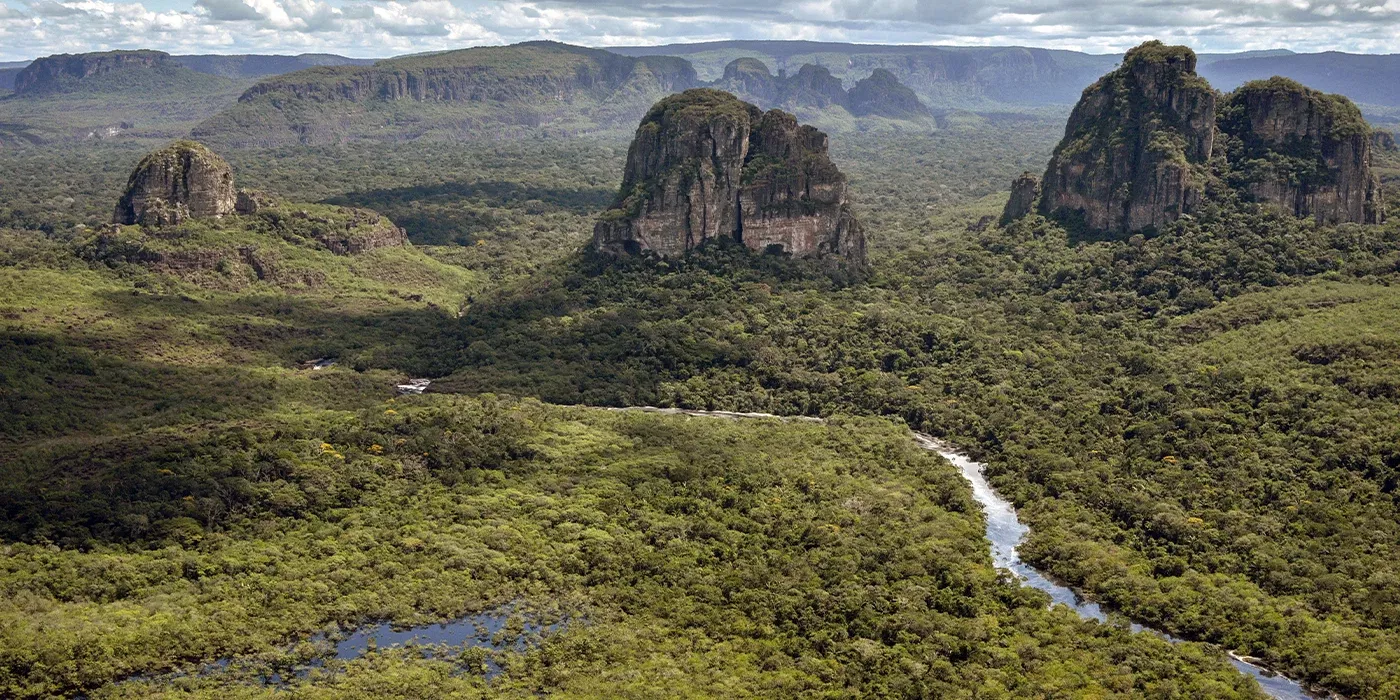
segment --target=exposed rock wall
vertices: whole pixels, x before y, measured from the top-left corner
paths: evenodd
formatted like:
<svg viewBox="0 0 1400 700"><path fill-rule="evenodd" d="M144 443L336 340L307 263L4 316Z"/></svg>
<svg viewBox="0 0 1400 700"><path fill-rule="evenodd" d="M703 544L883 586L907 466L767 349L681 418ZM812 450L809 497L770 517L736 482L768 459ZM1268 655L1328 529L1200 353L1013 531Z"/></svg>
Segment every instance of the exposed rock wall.
<svg viewBox="0 0 1400 700"><path fill-rule="evenodd" d="M777 248L799 256L835 254L848 259L865 260L864 235L846 204L847 184L845 178L827 156L828 141L826 135L813 127L799 124L793 115L777 110L765 112L752 132L739 197L740 222L738 236L750 248L761 251Z"/></svg>
<svg viewBox="0 0 1400 700"><path fill-rule="evenodd" d="M1216 92L1195 73L1196 56L1189 48L1152 41L1129 51L1120 67L1086 89L1070 117L1063 140L1056 149L1043 179L1041 210L1046 214L1079 222L1090 231L1121 234L1163 225L1194 209L1201 199L1206 173L1205 166L1214 145Z"/></svg>
<svg viewBox="0 0 1400 700"><path fill-rule="evenodd" d="M1040 193L1040 180L1034 173L1024 172L1013 183L1011 194L1004 208L1001 220L1003 226L1032 213L1036 199Z"/></svg>
<svg viewBox="0 0 1400 700"><path fill-rule="evenodd" d="M766 251L776 247L799 257L834 255L864 262L864 235L846 203L846 180L827 157L827 136L812 127L799 125L794 116L775 110L767 113L720 90L696 89L661 100L644 117L631 146L618 200L595 225L594 246L603 251L634 253L648 251L664 256L678 256L708 241L724 238L740 241L754 250Z"/></svg>
<svg viewBox="0 0 1400 700"><path fill-rule="evenodd" d="M67 83L129 67L146 68L173 64L169 55L163 52L148 50L139 50L81 54L60 54L38 59L16 74L14 92L18 95L42 94L59 90Z"/></svg>
<svg viewBox="0 0 1400 700"><path fill-rule="evenodd" d="M231 168L223 159L203 145L192 141L180 141L144 156L131 176L114 212L114 221L119 224L170 225L192 218L215 218L235 213L236 197Z"/></svg>
<svg viewBox="0 0 1400 700"><path fill-rule="evenodd" d="M1382 218L1379 179L1371 170L1372 131L1356 106L1343 96L1322 94L1285 78L1274 78L1245 84L1227 97L1221 107L1220 130L1226 141L1231 170L1229 180L1258 201L1275 205L1296 216L1314 218L1320 223L1376 223Z"/></svg>

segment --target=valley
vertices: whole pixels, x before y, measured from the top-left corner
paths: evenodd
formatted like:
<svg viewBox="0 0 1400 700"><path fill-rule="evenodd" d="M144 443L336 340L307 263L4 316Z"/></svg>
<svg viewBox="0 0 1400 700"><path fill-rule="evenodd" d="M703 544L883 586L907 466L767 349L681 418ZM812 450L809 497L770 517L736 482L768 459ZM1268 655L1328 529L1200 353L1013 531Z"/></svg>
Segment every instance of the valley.
<svg viewBox="0 0 1400 700"><path fill-rule="evenodd" d="M223 61L217 75L180 64L136 80L0 100L0 202L0 695L11 697L970 697L1290 697L1237 671L1226 650L1346 698L1388 698L1400 693L1400 389L1400 198L1393 189L1400 159L1372 134L1374 109L1287 82L1215 83L1224 58L1149 46L1125 58L1046 51L1066 102L1013 103L998 71L1023 72L1020 53L921 51L975 77L919 83L904 52L761 42L613 52L536 43L256 76ZM383 624L403 628L494 615L487 637L336 653L333 642ZM778 414L794 420L724 420L607 408ZM989 528L1010 509L1029 530L1016 553ZM110 117L135 124L108 139L73 134ZM1316 129L1292 140L1256 126L1292 120ZM1088 620L1061 596L1071 589L1109 613ZM963 459L921 448L909 430L966 451ZM1015 577L1018 564L1044 573L1054 594ZM1026 172L1028 200L1008 210L1008 189ZM420 396L395 387L419 377L433 380ZM989 489L968 488L967 459Z"/></svg>

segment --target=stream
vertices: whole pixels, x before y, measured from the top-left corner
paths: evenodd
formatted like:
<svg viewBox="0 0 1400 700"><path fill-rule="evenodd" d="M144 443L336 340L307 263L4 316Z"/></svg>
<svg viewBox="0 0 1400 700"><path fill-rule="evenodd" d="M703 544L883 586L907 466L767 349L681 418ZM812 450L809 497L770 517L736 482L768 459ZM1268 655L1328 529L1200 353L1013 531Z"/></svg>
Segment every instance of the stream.
<svg viewBox="0 0 1400 700"><path fill-rule="evenodd" d="M1024 583L1049 595L1053 604L1065 604L1082 617L1108 623L1110 617L1097 603L1083 599L1071 589L1048 578L1020 558L1017 549L1029 532L1029 527L1019 521L1013 505L995 492L983 473L983 465L929 435L911 431L912 438L923 448L938 454L953 464L970 483L974 497L983 507L986 518L986 536L990 543L994 566L1009 570ZM526 644L521 637L503 642L497 635L504 628L509 611L495 611L445 623L402 629L383 624L362 628L335 643L333 654L339 660L354 660L372 649L399 646L407 643L522 650ZM1304 700L1333 697L1311 693L1300 684L1231 653L1228 657L1237 670L1254 678L1265 694L1280 700ZM728 419L776 419L786 421L824 422L821 418L779 416L771 414L647 407L609 408L614 410ZM559 624L543 626L527 622L524 632L535 637L557 631ZM399 387L400 393L423 393L430 381L415 380ZM1133 632L1151 632L1175 643L1183 640L1136 623L1129 623ZM225 659L205 667L205 673L226 668L231 660ZM303 675L321 662L294 670L293 675ZM276 686L284 680L274 675L268 682ZM499 670L492 663L487 677Z"/></svg>
<svg viewBox="0 0 1400 700"><path fill-rule="evenodd" d="M1053 604L1064 604L1083 617L1108 623L1108 615L1097 603L1083 599L1071 589L1053 581L1023 561L1016 550L1029 532L1029 527L1019 521L1013 505L995 492L983 473L983 466L929 435L914 432L913 437L923 449L935 452L956 466L972 486L975 499L982 505L986 516L986 535L990 542L994 565L1009 570L1026 584L1050 595ZM1311 693L1295 681L1251 663L1232 653L1228 656L1236 669L1254 678L1266 694L1280 700L1304 700L1329 697ZM1184 641L1163 632L1130 622L1130 628L1135 632L1153 632L1172 642Z"/></svg>
<svg viewBox="0 0 1400 700"><path fill-rule="evenodd" d="M927 434L911 431L914 440L923 448L938 454L954 465L971 484L974 497L983 507L986 518L986 537L991 543L991 552L994 566L1009 570L1025 584L1049 594L1053 604L1065 604L1082 617L1108 623L1109 616L1098 603L1084 599L1068 587L1055 582L1019 558L1017 548L1029 533L1029 527L1019 521L1014 506L995 492L983 473L983 465ZM1336 696L1311 693L1299 683L1247 660L1233 653L1228 653L1230 662L1239 671L1254 678L1264 693L1279 700L1307 700ZM807 417L786 417L762 413L744 413L648 407L613 409L654 413L735 419L748 418L766 418L818 422L823 419ZM1174 643L1184 641L1166 633L1131 622L1130 630L1157 634Z"/></svg>

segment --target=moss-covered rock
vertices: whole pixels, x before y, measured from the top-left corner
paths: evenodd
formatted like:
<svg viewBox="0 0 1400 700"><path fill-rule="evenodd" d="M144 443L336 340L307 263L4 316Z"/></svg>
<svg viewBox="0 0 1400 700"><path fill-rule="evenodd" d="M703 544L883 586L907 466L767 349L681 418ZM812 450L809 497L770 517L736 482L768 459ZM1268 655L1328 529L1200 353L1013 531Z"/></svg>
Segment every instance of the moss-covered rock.
<svg viewBox="0 0 1400 700"><path fill-rule="evenodd" d="M192 141L179 141L144 157L133 172L115 209L114 222L122 224L138 224L156 226L176 224L191 218L216 218L235 213L236 195L231 168L223 159L202 144Z"/></svg>
<svg viewBox="0 0 1400 700"><path fill-rule="evenodd" d="M1195 73L1196 55L1188 48L1151 41L1128 52L1121 66L1086 89L1071 115L1064 138L1055 151L1043 180L1042 213L1081 223L1090 231L1123 234L1163 225L1197 207L1204 187L1205 168L1214 144L1216 92Z"/></svg>
<svg viewBox="0 0 1400 700"><path fill-rule="evenodd" d="M679 256L712 239L732 239L760 251L778 250L802 257L833 255L864 261L864 237L846 202L846 180L827 156L827 135L778 110L766 112L721 90L695 89L660 100L643 118L630 149L618 200L596 222L594 245L604 251L638 253L646 250L663 256Z"/></svg>
<svg viewBox="0 0 1400 700"><path fill-rule="evenodd" d="M1283 77L1246 83L1222 101L1219 124L1230 164L1229 181L1255 199L1281 208L1296 216L1314 218L1320 223L1377 223L1382 216L1379 181L1371 169L1372 131L1355 105L1344 96L1323 94Z"/></svg>

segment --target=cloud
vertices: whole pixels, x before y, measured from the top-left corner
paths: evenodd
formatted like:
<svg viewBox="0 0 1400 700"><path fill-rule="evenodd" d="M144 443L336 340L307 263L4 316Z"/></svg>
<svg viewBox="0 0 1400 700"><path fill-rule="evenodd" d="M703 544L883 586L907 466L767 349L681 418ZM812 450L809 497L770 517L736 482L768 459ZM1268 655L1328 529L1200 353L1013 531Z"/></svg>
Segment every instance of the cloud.
<svg viewBox="0 0 1400 700"><path fill-rule="evenodd" d="M197 0L194 6L205 9L209 14L210 19L217 22L262 20L266 18L254 8L242 0Z"/></svg>
<svg viewBox="0 0 1400 700"><path fill-rule="evenodd" d="M32 0L27 3L30 11L41 17L63 17L84 14L84 10L74 7L49 0Z"/></svg>
<svg viewBox="0 0 1400 700"><path fill-rule="evenodd" d="M323 51L371 57L537 39L551 39L595 46L641 45L731 39L796 39L882 43L985 45L1028 45L1114 54L1151 37L1190 45L1205 52L1283 47L1301 51L1400 52L1400 0L1201 0L1186 5L1173 0L905 0L713 0L534 0L523 2L469 0L0 0L0 60L18 60L51 53L145 47L178 52L278 52Z"/></svg>

